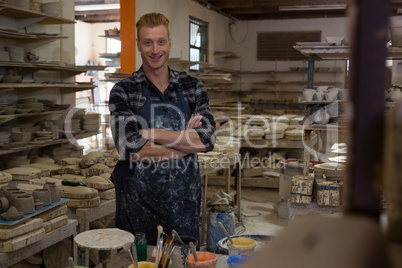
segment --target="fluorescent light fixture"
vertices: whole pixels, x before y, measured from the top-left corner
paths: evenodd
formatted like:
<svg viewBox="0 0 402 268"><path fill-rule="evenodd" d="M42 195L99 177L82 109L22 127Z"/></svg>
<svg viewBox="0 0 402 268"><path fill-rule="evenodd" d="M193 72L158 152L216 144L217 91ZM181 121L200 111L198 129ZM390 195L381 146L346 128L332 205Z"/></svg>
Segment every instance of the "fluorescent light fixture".
<svg viewBox="0 0 402 268"><path fill-rule="evenodd" d="M287 6L279 6L279 11L304 11L323 10L342 10L346 9L347 5L345 4L336 4L334 5L307 5Z"/></svg>
<svg viewBox="0 0 402 268"><path fill-rule="evenodd" d="M103 4L85 5L79 5L75 6L75 11L84 11L101 10L105 10L120 9L120 4L118 3L114 4Z"/></svg>

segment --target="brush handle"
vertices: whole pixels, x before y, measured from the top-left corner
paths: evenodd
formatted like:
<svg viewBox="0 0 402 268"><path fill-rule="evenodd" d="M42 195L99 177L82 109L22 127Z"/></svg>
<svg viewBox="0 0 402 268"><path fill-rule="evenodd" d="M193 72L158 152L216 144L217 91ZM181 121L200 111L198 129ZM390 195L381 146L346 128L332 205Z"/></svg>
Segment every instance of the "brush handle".
<svg viewBox="0 0 402 268"><path fill-rule="evenodd" d="M176 239L180 242L178 243L182 243L180 244L184 245L184 243L178 233L174 230L172 230L172 234L175 234Z"/></svg>
<svg viewBox="0 0 402 268"><path fill-rule="evenodd" d="M192 241L190 241L189 244L194 257L194 259L197 263L198 262L198 258L197 256L195 247Z"/></svg>
<svg viewBox="0 0 402 268"><path fill-rule="evenodd" d="M234 245L234 243L232 239L221 222L218 222L218 223L220 227L223 231L231 243L231 245Z"/></svg>

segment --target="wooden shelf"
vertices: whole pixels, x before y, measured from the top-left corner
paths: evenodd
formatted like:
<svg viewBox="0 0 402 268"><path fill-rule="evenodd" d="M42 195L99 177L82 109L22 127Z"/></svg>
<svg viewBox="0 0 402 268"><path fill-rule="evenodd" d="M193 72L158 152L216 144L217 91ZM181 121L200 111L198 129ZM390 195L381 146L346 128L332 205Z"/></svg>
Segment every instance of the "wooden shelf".
<svg viewBox="0 0 402 268"><path fill-rule="evenodd" d="M323 131L342 131L346 130L346 126L334 125L329 124L325 125L314 124L307 126L303 126L303 130L308 131L320 130Z"/></svg>
<svg viewBox="0 0 402 268"><path fill-rule="evenodd" d="M15 68L32 69L35 71L43 70L50 71L62 71L66 72L77 73L77 74L85 72L89 70L103 70L107 67L105 66L65 66L52 64L40 63L33 63L13 62L0 62L0 67Z"/></svg>
<svg viewBox="0 0 402 268"><path fill-rule="evenodd" d="M294 48L304 55L308 57L312 57L317 60L321 60L328 59L334 60L338 59L341 60L345 60L349 59L350 53L350 46L294 46ZM398 47L388 47L388 58L402 58L402 48Z"/></svg>
<svg viewBox="0 0 402 268"><path fill-rule="evenodd" d="M121 41L120 40L120 35L100 35L97 37L109 38L113 39Z"/></svg>
<svg viewBox="0 0 402 268"><path fill-rule="evenodd" d="M63 139L62 139L46 142L42 144L33 145L29 145L29 144L23 147L10 149L6 150L0 150L0 155L4 155L12 153L26 151L28 150L40 148L48 146L53 145L61 144L70 142L69 139L65 138ZM99 132L90 132L86 133L78 134L74 135L75 140L76 139L81 139L91 137L91 136L99 134Z"/></svg>
<svg viewBox="0 0 402 268"><path fill-rule="evenodd" d="M217 58L235 59L237 59L241 58L241 57L237 55L233 52L221 51L217 51L215 52L214 53L214 57Z"/></svg>
<svg viewBox="0 0 402 268"><path fill-rule="evenodd" d="M79 91L87 89L92 89L96 87L95 85L91 84L77 84L73 83L69 84L65 83L0 83L0 89L12 88L17 89L31 89L52 88L70 89L74 90Z"/></svg>
<svg viewBox="0 0 402 268"><path fill-rule="evenodd" d="M2 268L9 267L53 245L63 240L68 237L75 235L78 223L77 220L68 219L67 225L56 229L55 230L45 234L45 237L41 240L37 242L22 248L18 250L6 253L0 253L0 267Z"/></svg>
<svg viewBox="0 0 402 268"><path fill-rule="evenodd" d="M243 139L241 141L241 147L244 148L275 148L296 149L302 149L303 147L303 141L298 141L285 139L283 138L284 139L270 140L265 139L257 140L252 140L248 141Z"/></svg>
<svg viewBox="0 0 402 268"><path fill-rule="evenodd" d="M49 14L45 13L21 8L5 4L0 4L0 15L19 19L24 20L29 19L36 18L39 20L35 22L37 23L48 24L73 24L76 22L73 20L67 19L62 17L56 16Z"/></svg>
<svg viewBox="0 0 402 268"><path fill-rule="evenodd" d="M324 100L322 101L302 101L299 103L306 104L316 105L319 104L323 104L340 103L344 103L347 101L343 100L336 100L328 101Z"/></svg>
<svg viewBox="0 0 402 268"><path fill-rule="evenodd" d="M56 114L65 112L65 110L58 110L54 111L49 111L37 113L16 114L6 115L0 115L0 124L19 118L25 117L36 116L43 116Z"/></svg>

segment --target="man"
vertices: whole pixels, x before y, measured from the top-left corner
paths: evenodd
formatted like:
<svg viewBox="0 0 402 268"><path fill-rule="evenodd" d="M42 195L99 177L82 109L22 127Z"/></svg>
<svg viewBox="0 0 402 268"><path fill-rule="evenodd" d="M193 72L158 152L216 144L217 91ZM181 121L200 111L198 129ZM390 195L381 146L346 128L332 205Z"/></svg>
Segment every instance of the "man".
<svg viewBox="0 0 402 268"><path fill-rule="evenodd" d="M156 245L157 226L161 225L166 233L170 234L173 228L182 236L191 236L200 241L199 220L201 201L201 186L197 152L205 152L213 149L215 141L215 121L208 104L209 100L204 86L200 81L184 72L174 71L167 66L171 44L168 19L164 15L157 13L143 15L136 24L137 30L137 49L141 53L142 67L127 78L117 83L110 92L109 107L111 114L113 139L121 157L112 175L116 190L116 227L132 232L145 232L148 244Z"/></svg>

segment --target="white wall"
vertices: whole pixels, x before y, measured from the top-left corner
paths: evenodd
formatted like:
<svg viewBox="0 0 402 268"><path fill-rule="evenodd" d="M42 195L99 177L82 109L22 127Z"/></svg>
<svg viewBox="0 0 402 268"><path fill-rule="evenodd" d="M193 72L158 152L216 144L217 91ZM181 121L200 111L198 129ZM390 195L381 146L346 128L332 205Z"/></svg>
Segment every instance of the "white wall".
<svg viewBox="0 0 402 268"><path fill-rule="evenodd" d="M75 41L76 57L77 65L84 65L91 59L95 60L98 65L105 65L105 59L99 57L99 53L106 53L106 38L100 37L99 36L105 35L104 30L112 29L116 27L120 30L120 22L102 23L91 23L93 24L77 21L75 28L75 35L76 43Z"/></svg>
<svg viewBox="0 0 402 268"><path fill-rule="evenodd" d="M179 58L187 60L189 59L189 17L191 16L209 23L208 28L208 48L210 52L209 55L208 62L214 63L213 52L219 50L226 50L227 46L226 41L227 32L226 27L229 23L229 19L215 12L202 7L201 5L192 0L166 0L162 1L158 0L136 0L136 20L146 13L157 12L164 14L169 19L170 23L169 25L172 43L170 58ZM140 54L136 51L136 68L138 69L142 63Z"/></svg>

